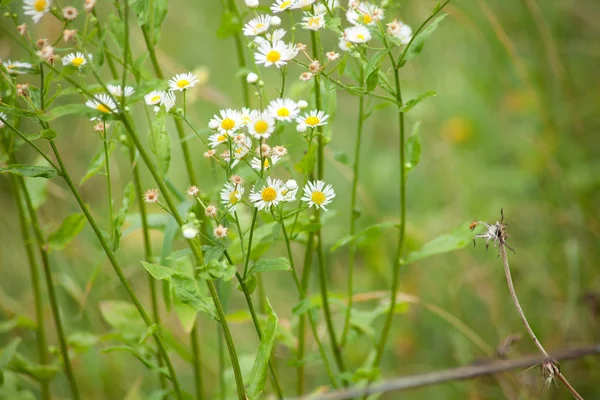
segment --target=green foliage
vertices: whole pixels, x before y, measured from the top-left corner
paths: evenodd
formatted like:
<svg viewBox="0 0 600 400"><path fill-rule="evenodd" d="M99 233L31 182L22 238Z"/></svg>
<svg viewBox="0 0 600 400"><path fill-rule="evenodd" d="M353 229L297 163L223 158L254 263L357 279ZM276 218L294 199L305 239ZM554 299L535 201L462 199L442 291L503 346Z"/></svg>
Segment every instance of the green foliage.
<svg viewBox="0 0 600 400"><path fill-rule="evenodd" d="M410 252L405 258L403 263L406 264L412 263L431 256L445 253L466 247L472 240L473 235L468 228L469 223L465 223L461 227L450 233L442 235L426 243L418 250Z"/></svg>
<svg viewBox="0 0 600 400"><path fill-rule="evenodd" d="M278 319L267 298L265 302L268 318L267 323L263 330L262 337L256 358L252 367L249 378L249 383L247 391L247 395L250 400L257 400L263 391L266 383L267 377L268 364L272 351L274 343L276 328L278 323Z"/></svg>
<svg viewBox="0 0 600 400"><path fill-rule="evenodd" d="M222 15L221 20L221 24L218 29L216 34L218 38L223 39L241 32L242 23L238 17L233 13L229 11L225 11Z"/></svg>
<svg viewBox="0 0 600 400"><path fill-rule="evenodd" d="M363 242L367 240L373 240L377 238L383 231L391 227L398 227L398 222L389 222L377 223L366 228L354 235L347 235L341 238L331 247L330 251L332 252L339 248L347 245L353 242L358 246Z"/></svg>
<svg viewBox="0 0 600 400"><path fill-rule="evenodd" d="M122 234L122 228L126 218L127 213L131 205L134 201L135 196L134 187L131 181L126 187L124 193L122 206L114 220L113 225L114 232L113 233L113 251L117 251L119 247L120 241Z"/></svg>
<svg viewBox="0 0 600 400"><path fill-rule="evenodd" d="M10 164L6 167L0 167L0 173L9 173L25 177L29 177L52 178L60 175L59 171L51 167L42 165L32 165L14 164Z"/></svg>
<svg viewBox="0 0 600 400"><path fill-rule="evenodd" d="M102 145L98 151L92 159L90 163L87 171L85 175L80 179L79 185L83 185L89 179L99 173L105 174L105 166L106 162L105 151ZM115 142L111 140L107 143L108 149L107 147L109 157L115 149Z"/></svg>
<svg viewBox="0 0 600 400"><path fill-rule="evenodd" d="M0 356L0 372L5 368L6 368L16 354L16 351L22 340L20 337L18 337L13 339L4 347Z"/></svg>
<svg viewBox="0 0 600 400"><path fill-rule="evenodd" d="M408 49L404 57L401 62L400 66L404 66L407 61L415 57L420 54L424 46L425 42L428 38L437 28L439 24L448 14L441 14L436 17L419 33L415 37L411 45Z"/></svg>
<svg viewBox="0 0 600 400"><path fill-rule="evenodd" d="M291 267L288 258L284 257L280 257L275 259L260 259L249 269L248 273L251 274L264 272L275 271L286 271L291 269Z"/></svg>
<svg viewBox="0 0 600 400"><path fill-rule="evenodd" d="M399 110L399 112L401 112L405 113L409 111L417 105L422 101L430 97L437 96L437 92L436 92L432 90L428 90L414 98L407 101L405 103Z"/></svg>
<svg viewBox="0 0 600 400"><path fill-rule="evenodd" d="M101 314L109 326L122 335L132 337L140 337L141 334L146 331L146 327L136 307L131 303L119 300L101 301L99 305Z"/></svg>
<svg viewBox="0 0 600 400"><path fill-rule="evenodd" d="M406 157L407 161L406 166L406 170L407 172L411 170L417 166L419 162L421 153L421 143L419 133L420 123L418 122L414 125L412 135L407 139L406 144Z"/></svg>
<svg viewBox="0 0 600 400"><path fill-rule="evenodd" d="M169 168L171 157L171 139L166 129L166 112L165 108L161 107L160 111L157 113L151 128L149 138L150 148L155 156L159 173L164 177L167 173Z"/></svg>
<svg viewBox="0 0 600 400"><path fill-rule="evenodd" d="M79 234L85 225L86 221L85 215L80 213L76 213L70 215L64 219L60 227L56 230L48 237L47 242L48 247L52 251L62 250L73 241L75 237Z"/></svg>

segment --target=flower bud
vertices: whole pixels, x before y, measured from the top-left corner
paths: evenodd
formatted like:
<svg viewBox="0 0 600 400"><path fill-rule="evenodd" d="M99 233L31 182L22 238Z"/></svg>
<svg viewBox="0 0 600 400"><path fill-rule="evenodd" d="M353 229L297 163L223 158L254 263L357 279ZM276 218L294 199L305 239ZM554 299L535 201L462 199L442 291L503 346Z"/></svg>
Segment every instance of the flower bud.
<svg viewBox="0 0 600 400"><path fill-rule="evenodd" d="M307 107L308 107L308 103L304 100L299 100L297 104L298 108L303 109Z"/></svg>
<svg viewBox="0 0 600 400"><path fill-rule="evenodd" d="M250 8L257 8L259 5L259 1L257 0L245 0L246 5Z"/></svg>
<svg viewBox="0 0 600 400"><path fill-rule="evenodd" d="M253 84L257 82L259 78L257 74L252 72L251 72L247 75L246 79L249 84Z"/></svg>
<svg viewBox="0 0 600 400"><path fill-rule="evenodd" d="M307 128L307 125L303 124L298 124L300 125L297 125L296 129L299 133L303 133L306 132Z"/></svg>
<svg viewBox="0 0 600 400"><path fill-rule="evenodd" d="M273 16L271 19L271 25L274 26L280 26L282 21L281 20L278 16Z"/></svg>

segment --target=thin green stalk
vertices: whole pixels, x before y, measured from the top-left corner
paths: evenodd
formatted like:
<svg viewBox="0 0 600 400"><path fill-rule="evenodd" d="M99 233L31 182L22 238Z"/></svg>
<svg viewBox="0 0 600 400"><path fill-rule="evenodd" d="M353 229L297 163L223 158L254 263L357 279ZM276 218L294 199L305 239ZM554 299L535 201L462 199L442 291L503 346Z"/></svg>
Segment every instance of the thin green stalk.
<svg viewBox="0 0 600 400"><path fill-rule="evenodd" d="M51 139L50 144L59 165L64 179L93 230L105 252L111 264L121 283L128 294L146 325L150 327L153 323L125 276L123 271L115 256L89 211L79 192L71 179L54 142ZM175 392L176 397L181 400L182 396L180 385L174 369L162 340L158 332L152 334L167 366Z"/></svg>
<svg viewBox="0 0 600 400"><path fill-rule="evenodd" d="M253 213L249 236L248 248L244 267L243 278L245 280L247 276L247 273L251 254L253 237L254 233L254 229L256 222L258 214L258 208L254 208Z"/></svg>
<svg viewBox="0 0 600 400"><path fill-rule="evenodd" d="M23 178L15 176L11 179L11 186L17 207L22 236L28 260L34 297L34 301L37 327L36 332L39 364L44 365L48 365L48 352L45 329L45 324L43 312L42 295L41 291L38 265L35 256L35 249L33 243L33 238L31 237L27 220L27 212L22 200L20 185ZM49 381L41 380L41 392L43 400L50 400L50 394Z"/></svg>
<svg viewBox="0 0 600 400"><path fill-rule="evenodd" d="M283 218L281 218L280 221L286 245L291 272L301 301L306 301L306 293L298 277L296 270L291 247L291 243ZM316 342L327 373L332 383L332 387L337 387L336 379L333 373L326 353L323 345L318 335L316 323L310 310L308 312L311 329ZM297 369L297 389L298 395L302 394L304 385L304 372L303 363L300 363ZM305 339L304 335L301 335L299 339L299 349L300 347L300 340L302 343L302 349L304 349Z"/></svg>
<svg viewBox="0 0 600 400"><path fill-rule="evenodd" d="M195 391L196 399L204 399L204 386L202 374L201 363L201 354L199 341L198 334L199 334L198 329L197 317L196 317L190 336L192 348L195 385Z"/></svg>
<svg viewBox="0 0 600 400"><path fill-rule="evenodd" d="M20 184L27 208L29 212L30 220L36 239L42 262L49 299L58 339L60 352L62 357L64 370L67 377L72 395L75 400L81 399L81 397L69 355L67 344L67 339L61 317L58 302L55 291L48 255L48 248L46 243L29 193L25 185L21 180Z"/></svg>
<svg viewBox="0 0 600 400"><path fill-rule="evenodd" d="M320 275L320 289L324 314L334 356L338 369L343 373L345 368L340 349L337 340L333 324L331 310L329 305L326 274L324 262L322 236L320 221L320 213L315 209L316 222L319 227L316 233L318 240L317 247L318 263ZM318 135L317 140L318 144L317 159L317 178L322 181L324 177L324 149L323 130L320 125L317 129ZM313 51L313 58L320 61L321 47L320 40L318 32L311 31L311 40ZM315 105L317 110L322 110L320 80L317 74L315 78L314 90L315 92Z"/></svg>
<svg viewBox="0 0 600 400"><path fill-rule="evenodd" d="M114 222L113 209L112 185L111 180L109 159L108 140L106 134L106 126L103 122L103 135L104 135L102 139L103 143L104 154L105 160L105 167L107 183L107 188L109 204L109 225L110 227L109 234L112 242L114 236L114 232L113 223Z"/></svg>
<svg viewBox="0 0 600 400"><path fill-rule="evenodd" d="M132 128L127 117L123 114L122 120L127 133L133 142L139 153L142 159L146 165L163 195L168 207L180 227L185 223L178 212L177 207L170 195L167 187L152 162L148 154ZM214 284L210 281L206 281L208 287L216 307L218 317L223 329L223 333L228 349L234 372L238 394L240 400L245 400L245 393L242 376L236 350L226 321L224 312ZM190 247L194 256L199 265L203 264L203 255L201 249L191 241L189 241Z"/></svg>
<svg viewBox="0 0 600 400"><path fill-rule="evenodd" d="M359 178L360 152L364 120L363 119L365 98L361 95L359 99L358 116L357 135L354 156L353 175L350 210L350 228L349 232L350 236L354 236L356 232L356 222L358 215L356 208L357 198L357 189ZM340 344L342 348L345 346L350 326L351 313L353 305L353 297L354 291L353 287L355 260L356 254L356 241L351 241L349 248L348 269L347 274L348 278L347 299L348 302L345 317L344 327ZM361 65L360 70L360 82L364 81L364 70Z"/></svg>
<svg viewBox="0 0 600 400"><path fill-rule="evenodd" d="M307 243L305 249L302 276L302 289L304 293L308 293L308 288L310 276L310 272L312 268L312 261L313 249L314 233L310 232L308 236ZM300 362L304 359L305 351L306 329L306 314L302 314L299 319L298 332L298 341L297 358ZM304 393L305 371L304 363L300 363L300 367L297 371L297 394L300 395Z"/></svg>
<svg viewBox="0 0 600 400"><path fill-rule="evenodd" d="M234 36L235 43L239 67L242 69L246 68L246 64L243 41L242 35L238 31ZM249 90L245 74L240 78L242 87L243 101L245 106L249 107L250 103ZM228 3L229 12L233 13L235 15L241 20L241 17L235 1L236 0L229 0Z"/></svg>

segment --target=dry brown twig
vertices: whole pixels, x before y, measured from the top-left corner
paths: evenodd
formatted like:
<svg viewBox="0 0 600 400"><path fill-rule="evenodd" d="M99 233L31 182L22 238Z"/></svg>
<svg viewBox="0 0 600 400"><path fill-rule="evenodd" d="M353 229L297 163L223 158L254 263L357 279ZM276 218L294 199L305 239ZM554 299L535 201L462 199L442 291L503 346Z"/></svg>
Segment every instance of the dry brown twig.
<svg viewBox="0 0 600 400"><path fill-rule="evenodd" d="M501 209L501 220L492 225L481 221L476 222L485 226L487 230L483 233L476 235L473 240L475 245L475 239L481 238L486 240L486 251L491 240L495 247L497 244L499 251L499 256L501 257L508 286L512 299L527 332L540 352L549 360L542 362L541 367L542 375L546 384L549 384L556 378L563 383L576 399L583 400L583 398L571 385L560 371L558 362L550 357L540 342L530 326L518 299L513 283L507 256L506 247L514 252L514 249L507 244L506 240L509 236L506 231L507 224L504 221L503 209ZM472 231L474 227L472 223L470 227Z"/></svg>

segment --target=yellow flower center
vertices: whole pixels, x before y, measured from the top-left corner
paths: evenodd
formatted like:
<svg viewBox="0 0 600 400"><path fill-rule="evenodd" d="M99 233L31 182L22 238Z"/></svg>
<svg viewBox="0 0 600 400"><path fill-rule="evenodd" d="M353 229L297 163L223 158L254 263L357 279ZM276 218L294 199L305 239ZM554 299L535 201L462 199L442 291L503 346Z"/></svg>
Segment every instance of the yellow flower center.
<svg viewBox="0 0 600 400"><path fill-rule="evenodd" d="M150 100L151 103L155 103L160 101L161 98L160 95L157 95L153 96Z"/></svg>
<svg viewBox="0 0 600 400"><path fill-rule="evenodd" d="M238 192L239 191L235 190L231 192L229 196L229 203L233 205L237 204L239 201L238 197Z"/></svg>
<svg viewBox="0 0 600 400"><path fill-rule="evenodd" d="M269 161L266 157L263 164L263 165L265 169L269 167L270 165Z"/></svg>
<svg viewBox="0 0 600 400"><path fill-rule="evenodd" d="M234 128L235 126L235 121L229 118L224 118L221 123L221 127L226 130L230 130Z"/></svg>
<svg viewBox="0 0 600 400"><path fill-rule="evenodd" d="M365 40L365 36L362 34L358 34L357 37L357 39L365 41L363 40Z"/></svg>
<svg viewBox="0 0 600 400"><path fill-rule="evenodd" d="M280 117L287 117L291 114L290 113L289 109L285 108L281 108L277 111L277 115Z"/></svg>
<svg viewBox="0 0 600 400"><path fill-rule="evenodd" d="M16 65L7 65L6 68L8 69L12 69L16 68Z"/></svg>
<svg viewBox="0 0 600 400"><path fill-rule="evenodd" d="M222 142L226 141L227 137L227 135L221 135L217 137L217 142L221 143Z"/></svg>
<svg viewBox="0 0 600 400"><path fill-rule="evenodd" d="M275 200L277 196L277 193L275 189L270 187L266 187L268 188L263 189L261 193L261 197L263 201L268 202Z"/></svg>
<svg viewBox="0 0 600 400"><path fill-rule="evenodd" d="M184 79L177 81L177 86L180 88L184 88L188 86L191 83L188 80Z"/></svg>
<svg viewBox="0 0 600 400"><path fill-rule="evenodd" d="M36 0L33 5L33 7L37 12L41 12L45 10L47 3L47 1L45 0Z"/></svg>
<svg viewBox="0 0 600 400"><path fill-rule="evenodd" d="M281 59L281 55L279 51L275 50L271 50L266 56L267 61L274 63L280 60Z"/></svg>
<svg viewBox="0 0 600 400"><path fill-rule="evenodd" d="M279 6L280 10L284 10L291 5L291 1L285 1Z"/></svg>
<svg viewBox="0 0 600 400"><path fill-rule="evenodd" d="M76 57L72 59L71 62L73 66L78 67L85 63L85 59L81 57Z"/></svg>
<svg viewBox="0 0 600 400"><path fill-rule="evenodd" d="M260 134L266 133L269 127L269 126L267 122L263 120L258 120L260 121L255 122L254 127L255 131Z"/></svg>
<svg viewBox="0 0 600 400"><path fill-rule="evenodd" d="M259 24L256 24L255 29L255 31L257 31L265 27L265 24L261 23L257 23Z"/></svg>
<svg viewBox="0 0 600 400"><path fill-rule="evenodd" d="M104 113L110 113L110 109L104 105L102 104L98 104L96 107L97 110Z"/></svg>
<svg viewBox="0 0 600 400"><path fill-rule="evenodd" d="M315 27L319 25L320 19L316 17L311 17L308 21L308 26L311 27Z"/></svg>
<svg viewBox="0 0 600 400"><path fill-rule="evenodd" d="M372 17L370 15L366 14L364 14L363 18L363 22L364 24L368 24L372 22Z"/></svg>
<svg viewBox="0 0 600 400"><path fill-rule="evenodd" d="M316 204L319 205L321 205L325 202L326 198L323 192L318 191L314 191L311 196L311 201Z"/></svg>
<svg viewBox="0 0 600 400"><path fill-rule="evenodd" d="M307 125L314 126L320 123L320 121L318 117L314 116L308 116L310 117L306 118L305 122Z"/></svg>

